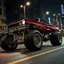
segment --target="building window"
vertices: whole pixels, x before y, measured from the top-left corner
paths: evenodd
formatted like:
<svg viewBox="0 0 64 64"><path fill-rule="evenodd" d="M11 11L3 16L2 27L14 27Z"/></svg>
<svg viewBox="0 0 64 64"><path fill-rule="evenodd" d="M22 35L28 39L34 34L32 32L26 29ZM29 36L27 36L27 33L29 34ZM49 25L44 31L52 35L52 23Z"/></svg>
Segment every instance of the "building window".
<svg viewBox="0 0 64 64"><path fill-rule="evenodd" d="M2 9L0 7L0 15L2 15Z"/></svg>

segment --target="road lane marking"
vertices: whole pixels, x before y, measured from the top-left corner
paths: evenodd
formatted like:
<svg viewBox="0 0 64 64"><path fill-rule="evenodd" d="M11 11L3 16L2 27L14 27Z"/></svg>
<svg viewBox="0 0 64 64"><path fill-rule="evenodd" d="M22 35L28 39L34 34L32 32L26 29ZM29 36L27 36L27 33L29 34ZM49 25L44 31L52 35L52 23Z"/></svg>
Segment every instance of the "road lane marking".
<svg viewBox="0 0 64 64"><path fill-rule="evenodd" d="M21 59L11 62L7 63L8 64L17 64L17 63L25 61L36 57L43 55L56 51L64 48L64 46L62 46L62 47L51 50L38 54L34 55Z"/></svg>

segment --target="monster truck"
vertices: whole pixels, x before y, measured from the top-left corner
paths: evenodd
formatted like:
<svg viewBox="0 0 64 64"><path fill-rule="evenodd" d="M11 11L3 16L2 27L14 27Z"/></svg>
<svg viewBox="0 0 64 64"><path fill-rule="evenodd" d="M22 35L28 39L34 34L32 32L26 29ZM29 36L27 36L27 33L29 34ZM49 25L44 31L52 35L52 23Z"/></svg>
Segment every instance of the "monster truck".
<svg viewBox="0 0 64 64"><path fill-rule="evenodd" d="M45 42L49 40L50 40L50 41L53 46L56 46L61 45L62 41L62 36L60 31L57 26L56 26L52 24L50 24L46 21L42 19L35 19L31 20L27 19L21 19L23 20L16 21L12 23L7 26L6 32L4 36L1 40L1 46L4 50L8 51L12 51L16 49L19 43L20 44L24 44L28 50L33 51L40 50L41 49L43 45L43 41L45 41Z"/></svg>

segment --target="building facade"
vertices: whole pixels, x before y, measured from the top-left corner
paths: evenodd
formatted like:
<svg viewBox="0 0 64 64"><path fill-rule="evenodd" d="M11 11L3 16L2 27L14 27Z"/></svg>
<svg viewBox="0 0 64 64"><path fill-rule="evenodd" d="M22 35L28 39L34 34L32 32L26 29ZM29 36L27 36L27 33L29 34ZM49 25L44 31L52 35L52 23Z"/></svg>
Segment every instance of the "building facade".
<svg viewBox="0 0 64 64"><path fill-rule="evenodd" d="M0 0L0 23L1 23L6 21L6 0Z"/></svg>

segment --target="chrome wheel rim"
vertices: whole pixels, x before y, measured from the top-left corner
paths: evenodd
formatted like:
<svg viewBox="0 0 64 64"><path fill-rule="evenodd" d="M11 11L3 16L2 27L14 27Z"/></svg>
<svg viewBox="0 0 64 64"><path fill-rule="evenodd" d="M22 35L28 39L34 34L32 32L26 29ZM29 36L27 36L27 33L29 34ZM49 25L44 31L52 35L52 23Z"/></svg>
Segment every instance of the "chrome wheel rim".
<svg viewBox="0 0 64 64"><path fill-rule="evenodd" d="M40 47L42 43L42 39L40 35L39 34L35 34L34 37L34 39L33 39L36 46L39 47Z"/></svg>
<svg viewBox="0 0 64 64"><path fill-rule="evenodd" d="M13 48L17 45L14 43L13 44L13 39L10 38L8 41L8 44L9 48Z"/></svg>
<svg viewBox="0 0 64 64"><path fill-rule="evenodd" d="M60 43L62 43L62 35L58 35L59 44Z"/></svg>

